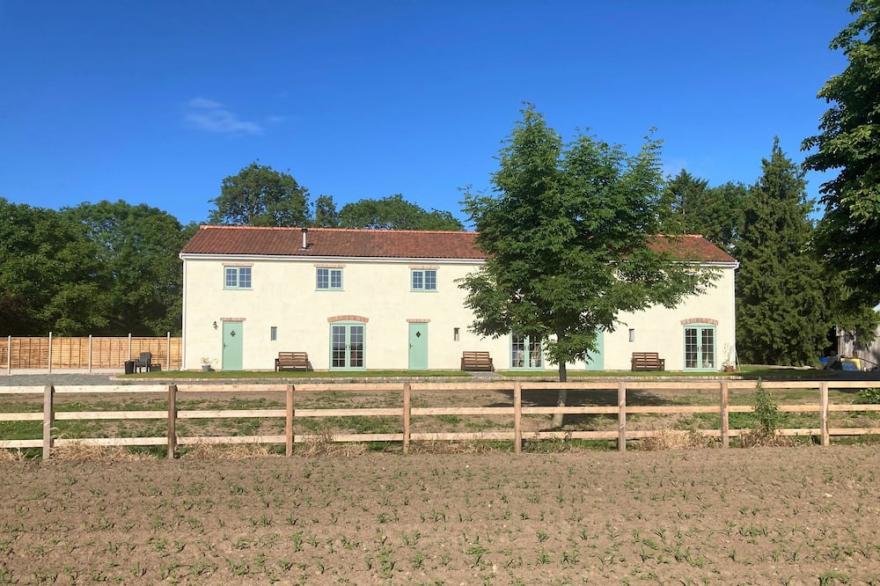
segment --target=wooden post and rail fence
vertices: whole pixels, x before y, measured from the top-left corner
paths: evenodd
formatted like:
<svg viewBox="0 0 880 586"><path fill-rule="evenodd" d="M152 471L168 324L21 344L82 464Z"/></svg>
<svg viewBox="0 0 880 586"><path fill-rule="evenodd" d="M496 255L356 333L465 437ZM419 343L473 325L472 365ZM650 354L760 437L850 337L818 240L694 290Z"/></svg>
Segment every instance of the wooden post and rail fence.
<svg viewBox="0 0 880 586"><path fill-rule="evenodd" d="M122 369L125 361L137 359L141 352L151 352L153 363L160 364L164 370L173 370L182 368L182 338L169 335L153 337L131 336L133 335L115 337L103 336L61 337L50 334L43 337L20 337L7 336L0 341L0 371L10 375L15 370L47 369L50 373L55 369L74 369L92 371L96 369Z"/></svg>
<svg viewBox="0 0 880 586"><path fill-rule="evenodd" d="M326 384L211 384L84 386L18 386L0 387L0 395L43 395L43 413L0 413L0 422L42 421L42 438L10 440L0 438L0 448L42 448L43 458L49 458L53 447L71 445L114 446L167 446L167 456L173 458L179 445L208 444L284 444L286 456L294 455L294 444L317 440L313 435L294 436L294 423L297 418L347 417L400 417L402 431L398 433L345 433L332 435L333 442L402 442L403 452L408 452L413 441L455 441L512 440L515 453L521 453L523 441L580 439L616 440L619 451L625 451L628 440L649 438L671 433L684 434L692 433L719 438L722 448L730 446L730 438L742 435L748 429L730 429L730 413L748 413L754 411L753 405L729 405L730 390L755 391L756 381L726 380L693 382L667 381L536 382L434 383L430 382ZM829 446L831 436L880 435L880 428L829 427L829 412L880 412L880 405L845 403L829 404L829 389L880 388L878 381L766 381L760 384L767 390L805 389L818 391L815 403L778 404L779 413L818 413L818 427L779 429L777 433L784 436L817 436L822 446ZM57 437L56 421L111 420L154 420L167 419L167 437L125 437L69 438ZM177 420L225 418L285 418L284 435L228 436L178 436ZM55 401L57 395L108 395L167 394L167 410L117 411L57 411ZM243 409L178 410L178 393L281 393L285 398L285 409ZM401 393L403 407L295 409L297 395L320 392L349 393ZM463 432L412 432L412 416L462 416L513 416L513 431ZM617 429L612 431L522 431L522 416L559 414L618 416ZM412 407L412 397L415 392L512 392L512 406L486 407ZM720 415L720 425L714 429L683 430L627 429L627 414L712 414ZM560 389L571 391L618 391L615 405L523 406L523 393L539 391L555 391ZM627 405L627 391L659 391L684 390L717 393L718 403L714 405Z"/></svg>

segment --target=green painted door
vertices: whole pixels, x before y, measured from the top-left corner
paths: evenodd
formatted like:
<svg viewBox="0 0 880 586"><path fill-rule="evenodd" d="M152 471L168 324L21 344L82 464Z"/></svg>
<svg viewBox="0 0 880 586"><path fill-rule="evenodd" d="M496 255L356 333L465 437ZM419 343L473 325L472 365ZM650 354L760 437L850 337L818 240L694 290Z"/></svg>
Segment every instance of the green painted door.
<svg viewBox="0 0 880 586"><path fill-rule="evenodd" d="M223 339L222 370L242 370L243 341L243 322L235 322L227 321L223 323Z"/></svg>
<svg viewBox="0 0 880 586"><path fill-rule="evenodd" d="M604 370L604 332L600 331L597 336L597 348L588 358L586 362L586 369L592 371Z"/></svg>
<svg viewBox="0 0 880 586"><path fill-rule="evenodd" d="M409 323L409 368L415 370L425 370L428 366L428 351L427 342L428 323Z"/></svg>

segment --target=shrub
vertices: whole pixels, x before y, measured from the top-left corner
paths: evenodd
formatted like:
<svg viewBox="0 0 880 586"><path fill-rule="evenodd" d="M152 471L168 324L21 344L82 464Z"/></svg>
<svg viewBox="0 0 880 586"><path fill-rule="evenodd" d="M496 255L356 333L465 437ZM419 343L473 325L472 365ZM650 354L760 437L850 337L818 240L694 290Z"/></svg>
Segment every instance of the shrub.
<svg viewBox="0 0 880 586"><path fill-rule="evenodd" d="M766 437L771 437L775 435L780 423L780 414L776 402L768 391L764 389L760 381L759 381L756 387L754 413L756 421L753 430L756 434Z"/></svg>
<svg viewBox="0 0 880 586"><path fill-rule="evenodd" d="M855 403L862 404L880 404L880 388L864 388L859 391L856 400L855 398Z"/></svg>

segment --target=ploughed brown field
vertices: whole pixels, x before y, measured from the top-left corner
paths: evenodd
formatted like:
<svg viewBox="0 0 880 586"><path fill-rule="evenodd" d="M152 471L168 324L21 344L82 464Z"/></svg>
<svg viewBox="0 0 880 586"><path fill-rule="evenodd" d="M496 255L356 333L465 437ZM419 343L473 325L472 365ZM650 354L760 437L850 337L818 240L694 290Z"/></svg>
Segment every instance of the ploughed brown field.
<svg viewBox="0 0 880 586"><path fill-rule="evenodd" d="M429 454L362 453L349 457L338 455L181 460L0 462L0 581L86 583L103 580L121 582L228 583L232 582L456 584L565 583L795 583L818 584L880 582L880 452L875 446L835 446L611 453L601 452L514 455L509 453Z"/></svg>

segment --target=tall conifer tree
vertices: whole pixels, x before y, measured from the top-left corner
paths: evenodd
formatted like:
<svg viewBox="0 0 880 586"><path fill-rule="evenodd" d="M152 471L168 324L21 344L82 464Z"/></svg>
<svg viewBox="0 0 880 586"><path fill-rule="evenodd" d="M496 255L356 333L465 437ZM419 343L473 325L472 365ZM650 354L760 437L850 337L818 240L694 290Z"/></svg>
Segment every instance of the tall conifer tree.
<svg viewBox="0 0 880 586"><path fill-rule="evenodd" d="M740 358L743 362L766 364L803 364L813 362L825 344L828 327L822 268L810 249L811 225L808 216L812 206L806 199L804 172L784 154L776 138L769 158L762 161L763 175L752 189L746 204L743 233L735 253L741 265L736 284L737 341Z"/></svg>

